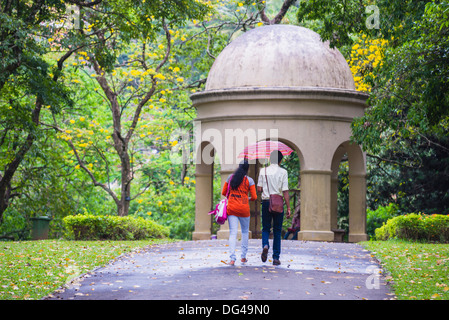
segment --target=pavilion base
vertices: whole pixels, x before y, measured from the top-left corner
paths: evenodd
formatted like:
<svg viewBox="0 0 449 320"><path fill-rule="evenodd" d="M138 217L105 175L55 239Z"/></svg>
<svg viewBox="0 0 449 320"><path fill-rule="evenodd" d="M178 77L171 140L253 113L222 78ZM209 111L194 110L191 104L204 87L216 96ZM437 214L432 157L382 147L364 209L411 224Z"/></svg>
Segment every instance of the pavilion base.
<svg viewBox="0 0 449 320"><path fill-rule="evenodd" d="M210 240L211 238L211 233L209 232L193 232L192 235L192 240Z"/></svg>
<svg viewBox="0 0 449 320"><path fill-rule="evenodd" d="M306 230L304 231L300 231L298 234L298 240L309 241L334 241L334 233L331 231L316 231Z"/></svg>
<svg viewBox="0 0 449 320"><path fill-rule="evenodd" d="M353 234L349 233L348 237L348 241L354 243L363 241L367 241L369 240L369 236L365 233L359 234Z"/></svg>

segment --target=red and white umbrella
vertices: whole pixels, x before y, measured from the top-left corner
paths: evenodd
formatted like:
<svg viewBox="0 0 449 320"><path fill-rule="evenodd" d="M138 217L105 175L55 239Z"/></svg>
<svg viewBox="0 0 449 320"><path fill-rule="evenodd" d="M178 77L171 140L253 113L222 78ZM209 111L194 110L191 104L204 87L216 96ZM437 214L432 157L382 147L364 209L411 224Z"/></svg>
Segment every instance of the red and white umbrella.
<svg viewBox="0 0 449 320"><path fill-rule="evenodd" d="M293 150L282 142L276 141L267 140L265 141L261 141L255 144L245 147L243 151L239 154L238 158L247 158L248 160L259 159L266 159L270 157L271 152L277 150L281 152L285 156L291 154Z"/></svg>

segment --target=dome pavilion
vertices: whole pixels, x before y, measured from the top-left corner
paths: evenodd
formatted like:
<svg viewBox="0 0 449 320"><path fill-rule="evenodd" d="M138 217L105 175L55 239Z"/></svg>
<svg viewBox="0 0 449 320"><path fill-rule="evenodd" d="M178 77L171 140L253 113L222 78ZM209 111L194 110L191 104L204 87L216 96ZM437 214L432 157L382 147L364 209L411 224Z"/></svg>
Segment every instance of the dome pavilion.
<svg viewBox="0 0 449 320"><path fill-rule="evenodd" d="M194 239L211 239L211 219L208 213L213 205L213 164L219 162L222 185L228 176L235 170L242 159L238 156L245 146L264 140L278 140L288 145L297 153L300 163L300 196L301 230L298 237L302 240L335 241L338 236L337 217L338 168L343 157L349 161L349 229L348 242L367 240L366 227L366 174L365 155L360 146L350 143L352 119L363 115L366 107L367 94L356 91L352 74L344 57L337 49L330 48L327 42L323 42L318 34L306 28L288 25L270 25L256 28L244 33L229 44L216 59L209 73L204 91L192 95L191 99L197 111L195 127L196 149L196 206ZM251 229L253 237L260 235L260 203L251 206ZM257 182L259 170L263 161L252 161L249 174ZM217 234L218 238L228 238L228 227L226 223Z"/></svg>

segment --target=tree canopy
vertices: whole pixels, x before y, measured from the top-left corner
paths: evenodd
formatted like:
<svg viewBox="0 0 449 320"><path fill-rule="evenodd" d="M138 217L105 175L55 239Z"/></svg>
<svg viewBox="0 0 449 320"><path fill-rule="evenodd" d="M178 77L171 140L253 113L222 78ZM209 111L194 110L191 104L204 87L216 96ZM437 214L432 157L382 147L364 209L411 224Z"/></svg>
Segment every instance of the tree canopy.
<svg viewBox="0 0 449 320"><path fill-rule="evenodd" d="M448 30L448 1L348 1L342 2L329 0L325 1L301 1L298 11L298 20L317 19L323 22L316 27L323 37L335 45L349 48L348 58L358 89L370 93L369 107L364 117L355 120L352 125L353 139L367 151L373 167L371 174L373 178L370 192L372 204L381 198L384 205L389 201L400 202L402 210L445 213L449 210L449 200L447 191L449 187L449 174L447 163L449 158L448 129ZM377 24L373 23L371 19L377 19Z"/></svg>

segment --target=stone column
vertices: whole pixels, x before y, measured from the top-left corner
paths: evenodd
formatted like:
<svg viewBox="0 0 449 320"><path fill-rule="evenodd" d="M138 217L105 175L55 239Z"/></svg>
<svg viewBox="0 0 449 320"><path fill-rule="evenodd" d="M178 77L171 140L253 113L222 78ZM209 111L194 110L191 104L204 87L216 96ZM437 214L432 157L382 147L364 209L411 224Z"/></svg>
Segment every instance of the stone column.
<svg viewBox="0 0 449 320"><path fill-rule="evenodd" d="M338 169L337 172L334 172L331 177L331 230L333 229L337 229L338 219Z"/></svg>
<svg viewBox="0 0 449 320"><path fill-rule="evenodd" d="M261 204L260 199L255 200L257 201L250 201L250 226L249 237L251 238L255 237L256 238L260 237L261 233L261 207L260 209ZM254 164L250 164L248 175L253 179L256 185L256 191L257 189L257 182L260 164L258 162Z"/></svg>
<svg viewBox="0 0 449 320"><path fill-rule="evenodd" d="M211 236L211 216L207 214L212 210L213 192L213 165L197 164L195 176L196 180L195 217L195 230L192 235L192 240L209 240Z"/></svg>
<svg viewBox="0 0 449 320"><path fill-rule="evenodd" d="M300 240L329 241L334 241L334 234L331 230L331 175L332 171L322 170L303 170L301 173L301 230L298 235Z"/></svg>
<svg viewBox="0 0 449 320"><path fill-rule="evenodd" d="M366 175L360 173L358 174L350 174L349 177L349 234L348 241L351 242L368 241L368 236L366 233Z"/></svg>

